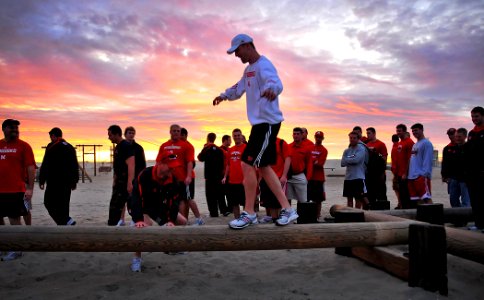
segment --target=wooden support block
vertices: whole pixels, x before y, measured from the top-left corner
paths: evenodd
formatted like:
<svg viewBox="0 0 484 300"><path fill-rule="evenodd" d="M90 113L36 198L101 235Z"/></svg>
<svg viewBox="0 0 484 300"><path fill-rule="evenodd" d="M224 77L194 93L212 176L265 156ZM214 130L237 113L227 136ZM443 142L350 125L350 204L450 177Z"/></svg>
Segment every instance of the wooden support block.
<svg viewBox="0 0 484 300"><path fill-rule="evenodd" d="M417 212L416 219L419 221L430 223L432 224L443 225L444 223L443 204L421 204L417 206Z"/></svg>
<svg viewBox="0 0 484 300"><path fill-rule="evenodd" d="M433 292L438 291L443 295L448 295L447 262L446 237L445 227L441 226L426 224L411 224L409 227L409 274L408 285L412 287L420 287Z"/></svg>
<svg viewBox="0 0 484 300"><path fill-rule="evenodd" d="M317 203L313 202L298 202L297 205L297 212L299 216L297 220L297 224L305 224L318 223L317 220L318 216L317 207Z"/></svg>
<svg viewBox="0 0 484 300"><path fill-rule="evenodd" d="M353 256L357 257L362 260L374 266L384 270L393 275L403 280L408 281L409 267L409 261L407 257L403 256L403 252L387 247L364 247L358 246L352 248L352 252Z"/></svg>

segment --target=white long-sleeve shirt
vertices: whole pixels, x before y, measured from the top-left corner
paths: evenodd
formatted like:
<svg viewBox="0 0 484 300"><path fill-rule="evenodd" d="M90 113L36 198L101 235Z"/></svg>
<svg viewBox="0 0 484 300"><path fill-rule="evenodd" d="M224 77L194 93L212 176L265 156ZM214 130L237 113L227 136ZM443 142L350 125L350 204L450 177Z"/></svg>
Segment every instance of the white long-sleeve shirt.
<svg viewBox="0 0 484 300"><path fill-rule="evenodd" d="M274 124L281 123L284 119L281 111L279 107L279 101L278 96L272 101L260 96L268 89L279 95L283 89L282 83L273 64L265 56L261 56L256 62L247 66L242 77L238 83L228 89L220 95L224 100L237 100L246 92L246 99L247 114L250 124L253 125L264 123Z"/></svg>
<svg viewBox="0 0 484 300"><path fill-rule="evenodd" d="M415 179L421 176L431 178L432 173L433 159L433 144L427 139L425 138L418 141L413 145L411 155L408 174L408 179Z"/></svg>

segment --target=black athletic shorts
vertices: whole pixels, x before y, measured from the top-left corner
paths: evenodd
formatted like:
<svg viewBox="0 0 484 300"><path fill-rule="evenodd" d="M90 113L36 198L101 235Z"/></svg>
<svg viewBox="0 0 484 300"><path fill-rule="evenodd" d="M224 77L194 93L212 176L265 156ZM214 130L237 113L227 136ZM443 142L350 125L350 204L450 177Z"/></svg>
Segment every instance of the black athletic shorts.
<svg viewBox="0 0 484 300"><path fill-rule="evenodd" d="M179 183L179 193L180 199L181 201L185 200L189 200L194 199L195 195L195 178L192 178L192 180L189 186L188 187L182 182Z"/></svg>
<svg viewBox="0 0 484 300"><path fill-rule="evenodd" d="M263 167L271 165L276 162L276 147L275 143L281 124L282 123L274 124L263 123L252 126L252 127L247 146L246 147L242 156L242 161L250 165L258 167Z"/></svg>
<svg viewBox="0 0 484 300"><path fill-rule="evenodd" d="M324 187L324 181L313 180L309 180L307 188L308 201L319 202L325 201L326 199Z"/></svg>
<svg viewBox="0 0 484 300"><path fill-rule="evenodd" d="M229 184L228 189L228 197L229 207L239 206L237 205L245 206L245 192L243 184Z"/></svg>
<svg viewBox="0 0 484 300"><path fill-rule="evenodd" d="M27 215L28 212L24 204L24 192L20 192L18 193L0 193L0 217L18 218L18 217Z"/></svg>
<svg viewBox="0 0 484 300"><path fill-rule="evenodd" d="M366 195L367 191L364 179L355 179L353 180L345 180L344 182L343 197L352 197L357 199L361 199L362 198Z"/></svg>
<svg viewBox="0 0 484 300"><path fill-rule="evenodd" d="M260 190L260 203L262 207L269 208L277 209L281 208L281 206L277 198L270 189L267 184L266 184L264 179L262 179L259 184Z"/></svg>

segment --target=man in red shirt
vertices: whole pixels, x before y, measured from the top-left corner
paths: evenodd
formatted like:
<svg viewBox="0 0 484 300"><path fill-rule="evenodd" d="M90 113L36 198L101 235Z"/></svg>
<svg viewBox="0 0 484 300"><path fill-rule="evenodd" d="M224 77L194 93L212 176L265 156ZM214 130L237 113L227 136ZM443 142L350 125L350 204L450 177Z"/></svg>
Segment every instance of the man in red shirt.
<svg viewBox="0 0 484 300"><path fill-rule="evenodd" d="M244 177L242 169L242 156L247 144L243 143L242 131L237 128L233 130L232 135L235 145L228 150L228 162L222 183L225 184L228 178L229 187L228 188L228 197L229 207L232 207L235 219L240 218L240 206L245 206L245 192L243 183L244 181ZM257 223L256 219L253 223Z"/></svg>
<svg viewBox="0 0 484 300"><path fill-rule="evenodd" d="M464 149L467 160L466 169L468 176L466 181L469 192L470 200L475 222L474 226L469 227L470 230L484 230L484 154L484 108L480 106L476 106L471 111L471 119L475 126L468 134L468 140Z"/></svg>
<svg viewBox="0 0 484 300"><path fill-rule="evenodd" d="M192 147L185 141L181 140L181 127L176 124L170 125L170 139L160 146L156 161L158 163L162 162L162 158L166 156L168 157L167 164L175 178L179 183L180 204L179 211L181 212L185 212L188 206L188 201L192 198L193 190L190 190L190 185L192 181L192 176L194 157L194 152Z"/></svg>
<svg viewBox="0 0 484 300"><path fill-rule="evenodd" d="M308 178L311 178L312 174L313 166L311 153L311 149L305 144L304 144L302 139L303 135L303 131L300 127L293 128L293 143L289 144L290 149L291 165L291 178L288 179L288 185L286 193L288 199L295 199L299 202L307 202L307 190Z"/></svg>
<svg viewBox="0 0 484 300"><path fill-rule="evenodd" d="M369 151L369 161L367 167L366 183L368 192L367 196L370 203L370 206L377 201L387 201L386 188L386 164L388 155L386 145L381 141L376 138L376 130L372 127L366 128L367 137L366 144Z"/></svg>
<svg viewBox="0 0 484 300"><path fill-rule="evenodd" d="M324 187L325 178L324 165L326 161L328 153L328 150L321 144L324 139L324 133L321 131L316 131L314 136L315 142L311 152L312 156L313 169L312 176L309 180L307 190L308 188L308 201L314 201L317 205L317 214L318 220L321 216L321 210L322 202L326 200L326 197Z"/></svg>
<svg viewBox="0 0 484 300"><path fill-rule="evenodd" d="M4 134L4 139L0 140L0 225L5 225L3 218L8 217L11 225L21 225L20 216L27 215L27 210L24 201L31 202L33 192L36 166L32 149L29 144L19 139L19 128L20 122L12 119L5 119L2 124L2 130ZM1 257L2 261L15 259L21 255L21 252L9 251L6 256ZM25 173L27 169L28 177L27 188L25 182Z"/></svg>
<svg viewBox="0 0 484 300"><path fill-rule="evenodd" d="M198 205L197 204L194 199L195 193L195 174L194 169L195 165L195 161L193 159L192 164L193 164L192 173L192 180L189 186L190 194L190 199L187 200L188 204L188 207L185 207L185 211L182 211L182 213L188 220L188 212L189 214L188 208L191 209L196 218L195 221L195 225L202 225L205 223L204 222L199 211ZM188 145L190 149L190 153L193 153L193 158L194 156L194 150L195 152L193 145L187 140L188 136L188 132L186 128L181 128L180 138L181 140L186 142Z"/></svg>
<svg viewBox="0 0 484 300"><path fill-rule="evenodd" d="M402 124L396 125L396 133L400 139L400 141L397 146L397 151L395 169L395 173L397 176L400 198L401 208L405 209L412 208L412 204L410 201L410 196L408 188L408 183L407 178L408 174L408 170L412 149L414 142L410 138L407 129L406 125Z"/></svg>

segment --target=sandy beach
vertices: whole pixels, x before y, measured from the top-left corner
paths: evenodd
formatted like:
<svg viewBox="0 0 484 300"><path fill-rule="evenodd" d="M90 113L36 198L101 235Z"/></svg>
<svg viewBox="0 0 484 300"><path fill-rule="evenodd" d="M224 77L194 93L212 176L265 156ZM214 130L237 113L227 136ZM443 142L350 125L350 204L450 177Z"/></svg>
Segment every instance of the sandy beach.
<svg viewBox="0 0 484 300"><path fill-rule="evenodd" d="M412 288L404 281L366 264L358 259L345 257L334 254L334 248L324 249L221 252L193 252L182 255L167 255L163 253L143 253L143 273L132 273L130 267L132 253L69 253L25 252L22 258L13 261L0 262L0 299L7 299L314 299L441 299L446 297L417 288ZM92 182L80 183L71 198L71 215L77 222L78 226L101 226L106 225L111 188L112 173L98 173ZM484 265L448 255L449 299L481 299L484 292ZM326 184L327 200L323 205L323 215L329 215L329 208L334 204L345 204L346 200L341 196L344 170L337 168L333 171L329 170ZM196 198L207 225L227 224L232 217L209 218L204 192L203 163L197 163ZM33 197L33 225L55 226L43 205L43 192L37 186ZM446 185L441 182L440 169L435 167L432 188L435 202L449 207ZM391 175L387 177L388 194L392 209L396 204L396 199L391 187ZM337 167L336 163L332 162L326 167Z"/></svg>

